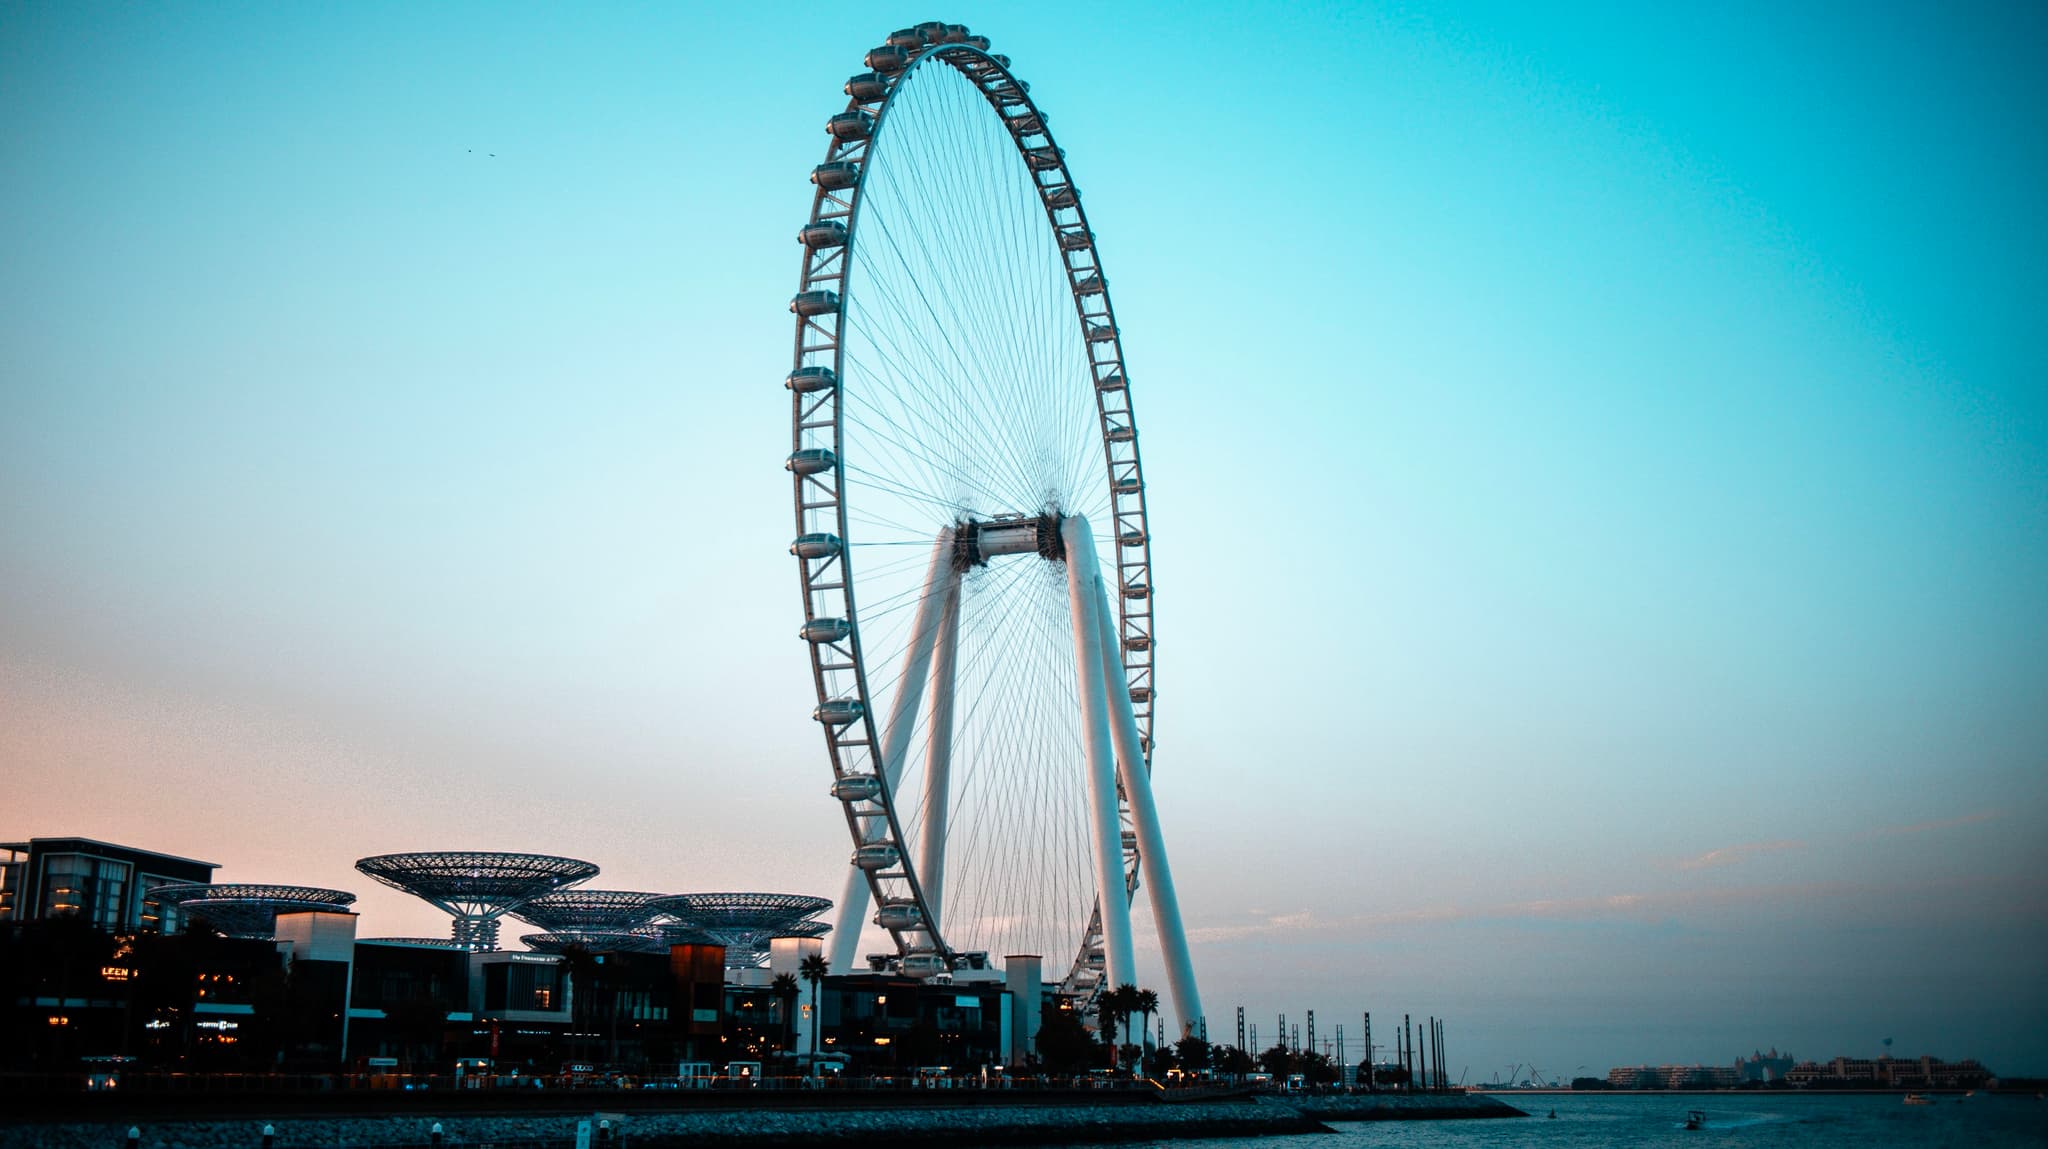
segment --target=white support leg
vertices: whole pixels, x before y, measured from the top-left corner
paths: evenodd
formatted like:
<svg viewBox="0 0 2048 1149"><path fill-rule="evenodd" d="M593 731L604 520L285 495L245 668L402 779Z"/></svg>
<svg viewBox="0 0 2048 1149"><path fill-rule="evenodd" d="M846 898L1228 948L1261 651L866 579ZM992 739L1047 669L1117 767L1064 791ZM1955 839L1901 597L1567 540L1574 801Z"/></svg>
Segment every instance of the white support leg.
<svg viewBox="0 0 2048 1149"><path fill-rule="evenodd" d="M880 752L880 774L892 800L924 692L946 586L958 583L952 568L953 529L942 529L935 543L915 615L901 678L882 737ZM870 904L870 890L865 873L850 865L833 933L830 967L837 974L854 972L860 934L865 926Z"/></svg>
<svg viewBox="0 0 2048 1149"><path fill-rule="evenodd" d="M924 781L923 815L919 835L919 857L916 873L935 928L939 927L943 896L957 650L962 588L957 571L946 586L933 663L930 707L927 728L927 754Z"/></svg>
<svg viewBox="0 0 2048 1149"><path fill-rule="evenodd" d="M1115 614L1110 610L1104 583L1104 593L1096 598L1098 626L1103 637L1101 656L1111 727L1116 741L1122 785L1138 839L1142 884L1149 900L1165 962L1169 986L1183 1036L1203 1030L1205 1020L1144 756L1142 743L1116 642Z"/></svg>
<svg viewBox="0 0 2048 1149"><path fill-rule="evenodd" d="M1109 989L1136 982L1127 890L1122 867L1122 844L1116 788L1116 770L1103 677L1102 640L1096 603L1101 596L1100 579L1091 529L1083 516L1066 517L1060 525L1067 557L1070 603L1076 655L1077 690L1088 763L1088 786L1092 852L1098 884L1098 902L1104 940L1106 985Z"/></svg>

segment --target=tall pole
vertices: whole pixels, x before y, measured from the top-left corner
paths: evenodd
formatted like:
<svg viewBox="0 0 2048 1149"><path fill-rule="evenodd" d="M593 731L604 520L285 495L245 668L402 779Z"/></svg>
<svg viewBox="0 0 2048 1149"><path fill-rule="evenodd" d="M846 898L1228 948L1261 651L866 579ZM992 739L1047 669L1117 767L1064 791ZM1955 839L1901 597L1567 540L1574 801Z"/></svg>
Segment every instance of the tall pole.
<svg viewBox="0 0 2048 1149"><path fill-rule="evenodd" d="M1108 603L1106 581L1098 580L1104 591L1096 597L1097 620L1106 696L1119 764L1119 776L1137 837L1141 878L1146 889L1174 1003L1184 1035L1204 1025L1204 1015L1151 782L1125 674L1115 620Z"/></svg>
<svg viewBox="0 0 2048 1149"><path fill-rule="evenodd" d="M957 572L947 581L936 642L927 734L927 755L917 875L934 927L938 926L943 898L957 650L962 587Z"/></svg>
<svg viewBox="0 0 2048 1149"><path fill-rule="evenodd" d="M1376 1068L1371 1027L1371 1016L1369 1011L1364 1011L1362 1016L1363 1026L1363 1038L1365 1049L1365 1058L1364 1062L1368 1075L1368 1086L1376 1090L1377 1082L1370 1079Z"/></svg>
<svg viewBox="0 0 2048 1149"><path fill-rule="evenodd" d="M1240 1005L1236 1008L1237 1031L1237 1046L1240 1051L1249 1052L1246 1048L1246 1027L1244 1007Z"/></svg>
<svg viewBox="0 0 2048 1149"><path fill-rule="evenodd" d="M936 540L919 599L899 685L882 738L879 772L892 800L915 723L913 718L923 696L947 583L957 585L958 579L952 567L953 528L942 528ZM832 937L831 968L837 974L852 972L870 901L870 889L866 873L850 864ZM864 831L863 840L872 840L872 834Z"/></svg>
<svg viewBox="0 0 2048 1149"><path fill-rule="evenodd" d="M1069 516L1062 519L1061 528L1066 554L1079 705L1088 764L1088 797L1092 849L1105 956L1105 979L1111 989L1136 982L1128 893L1122 866L1122 840L1117 801L1117 774L1112 744L1101 648L1103 640L1095 604L1102 592L1092 533L1085 516Z"/></svg>
<svg viewBox="0 0 2048 1149"><path fill-rule="evenodd" d="M1410 1015L1404 1012L1402 1032L1402 1063L1408 1079L1404 1087L1411 1092L1414 1088L1414 1069L1412 1032Z"/></svg>

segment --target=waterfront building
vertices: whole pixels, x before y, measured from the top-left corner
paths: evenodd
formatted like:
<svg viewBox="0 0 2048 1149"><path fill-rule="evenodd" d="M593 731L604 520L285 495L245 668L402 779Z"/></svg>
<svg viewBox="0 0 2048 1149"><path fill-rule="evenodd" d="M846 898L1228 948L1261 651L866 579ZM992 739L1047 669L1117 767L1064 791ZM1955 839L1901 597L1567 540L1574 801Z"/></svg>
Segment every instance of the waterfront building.
<svg viewBox="0 0 2048 1149"><path fill-rule="evenodd" d="M691 923L603 919L639 894L572 890L540 909L554 924L534 950L499 950L460 914L448 938L362 938L350 893L278 886L212 886L214 865L85 839L39 839L6 847L10 914L0 924L0 1069L66 1071L90 1061L178 1071L445 1072L455 1065L517 1077L604 1070L674 1077L685 1063L718 1071L735 1062L775 1076L813 1072L813 1061L857 1073L961 1072L1031 1063L1048 987L1037 956L1011 956L1001 968L984 953L963 953L955 971L913 978L882 956L864 970L803 981L804 960L823 957L807 899L786 922L713 922L744 933L737 953ZM781 895L718 895L722 909L747 908ZM494 914L520 911L507 895L485 907ZM161 889L161 905L143 895Z"/></svg>
<svg viewBox="0 0 2048 1149"><path fill-rule="evenodd" d="M1785 1080L1793 1086L1831 1088L1967 1089L1982 1087L1995 1081L1995 1074L1973 1058L1952 1062L1930 1056L1915 1058L1882 1057L1875 1059L1838 1057L1826 1062L1801 1062L1785 1073Z"/></svg>
<svg viewBox="0 0 2048 1149"><path fill-rule="evenodd" d="M210 882L217 864L78 837L58 837L0 844L0 922L40 920L73 915L112 933L130 933L139 931L174 932L179 928L175 908L160 906L146 894L156 886Z"/></svg>
<svg viewBox="0 0 2048 1149"><path fill-rule="evenodd" d="M1795 1064L1795 1058L1789 1053L1781 1053L1774 1047L1769 1053L1755 1052L1749 1058L1738 1058L1735 1064L1736 1077L1743 1083L1768 1083L1782 1081Z"/></svg>

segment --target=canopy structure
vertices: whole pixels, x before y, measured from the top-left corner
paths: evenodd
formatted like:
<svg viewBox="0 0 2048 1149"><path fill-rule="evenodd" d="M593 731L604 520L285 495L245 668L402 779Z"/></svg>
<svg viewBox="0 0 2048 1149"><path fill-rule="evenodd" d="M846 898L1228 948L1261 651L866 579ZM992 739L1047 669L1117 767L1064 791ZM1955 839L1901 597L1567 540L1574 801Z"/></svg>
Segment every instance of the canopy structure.
<svg viewBox="0 0 2048 1149"><path fill-rule="evenodd" d="M452 916L451 939L464 949L497 950L499 919L536 898L587 881L600 871L596 864L558 856L496 852L427 852L380 855L358 860L355 868L380 882L425 900Z"/></svg>
<svg viewBox="0 0 2048 1149"><path fill-rule="evenodd" d="M802 895L765 893L708 893L672 895L658 899L654 905L673 920L673 926L705 935L726 948L726 963L729 968L757 967L766 959L770 940L779 937L821 937L832 929L829 923L813 919L833 906L830 899Z"/></svg>
<svg viewBox="0 0 2048 1149"><path fill-rule="evenodd" d="M620 953L662 952L665 948L658 937L646 932L584 930L571 932L547 932L522 935L520 939L529 951L558 955L575 946L591 952Z"/></svg>
<svg viewBox="0 0 2048 1149"><path fill-rule="evenodd" d="M201 919L228 936L267 939L274 937L276 917L282 913L314 911L343 912L357 899L355 894L340 890L284 885L237 883L183 883L152 887L144 896L162 906L176 907L180 914Z"/></svg>
<svg viewBox="0 0 2048 1149"><path fill-rule="evenodd" d="M662 912L653 906L663 895L647 892L587 889L578 888L542 895L532 899L514 911L515 915L554 933L573 933L587 931L629 932L652 922Z"/></svg>

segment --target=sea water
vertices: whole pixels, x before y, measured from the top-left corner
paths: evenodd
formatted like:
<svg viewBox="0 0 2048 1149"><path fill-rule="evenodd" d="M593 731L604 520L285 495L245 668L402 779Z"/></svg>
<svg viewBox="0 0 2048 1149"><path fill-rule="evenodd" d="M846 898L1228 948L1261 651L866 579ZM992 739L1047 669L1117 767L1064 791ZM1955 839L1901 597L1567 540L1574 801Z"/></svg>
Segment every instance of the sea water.
<svg viewBox="0 0 2048 1149"><path fill-rule="evenodd" d="M2027 1095L1933 1095L1934 1105L1907 1106L1898 1094L1801 1096L1746 1093L1691 1095L1597 1094L1508 1094L1501 1099L1531 1114L1526 1118L1408 1122L1329 1123L1334 1133L1228 1142L1251 1149L1492 1149L1506 1145L1572 1149L1583 1147L1679 1147L1725 1149L1771 1146L1829 1149L1965 1147L2048 1146L2048 1102ZM1705 1128L1694 1132L1683 1128L1689 1109L1705 1112ZM1220 1145L1224 1142L1175 1142L1175 1146Z"/></svg>

